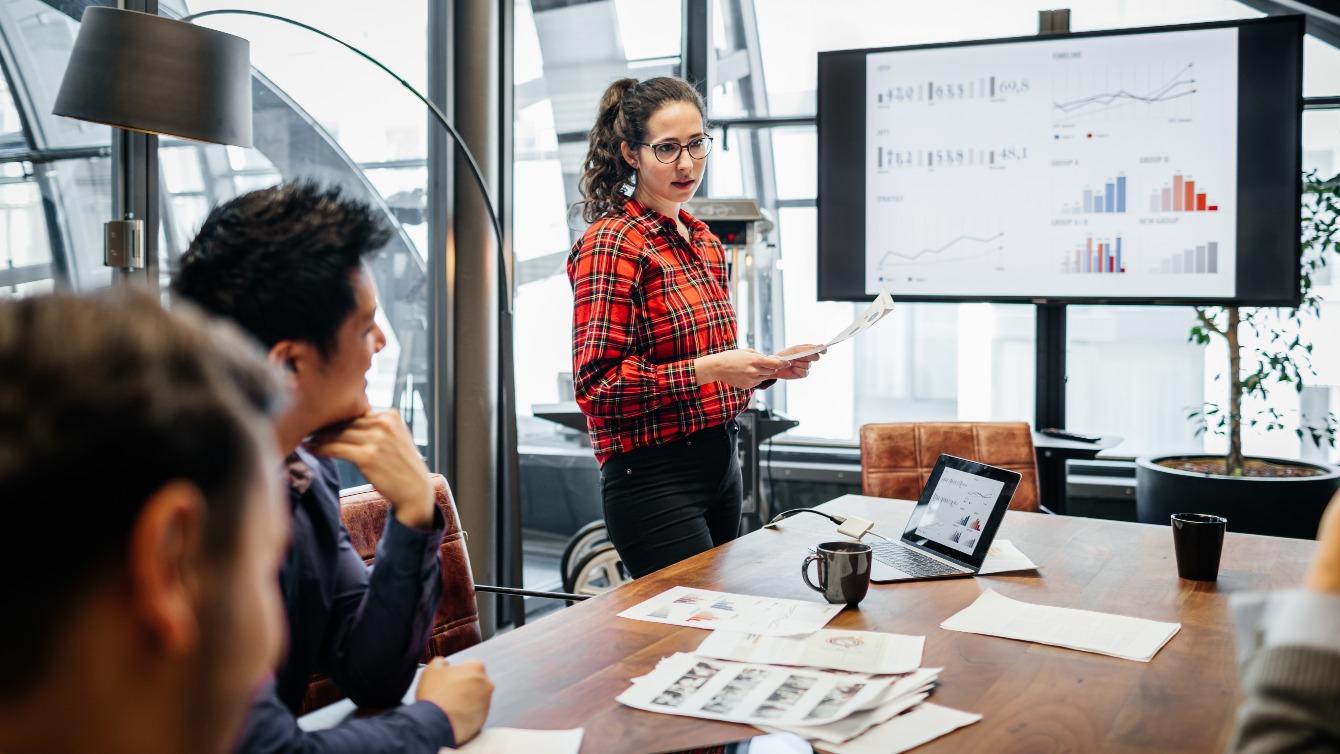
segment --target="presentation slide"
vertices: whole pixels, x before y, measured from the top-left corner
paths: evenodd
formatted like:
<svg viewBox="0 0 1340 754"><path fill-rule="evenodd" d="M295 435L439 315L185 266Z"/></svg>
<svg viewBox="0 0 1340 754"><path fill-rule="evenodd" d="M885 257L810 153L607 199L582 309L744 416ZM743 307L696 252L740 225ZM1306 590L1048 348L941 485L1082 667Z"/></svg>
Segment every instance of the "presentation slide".
<svg viewBox="0 0 1340 754"><path fill-rule="evenodd" d="M871 52L866 57L865 294L875 294L993 296L1228 298L1235 296L1238 198L1238 29L1211 28L1174 32L1032 41L1027 43Z"/></svg>
<svg viewBox="0 0 1340 754"><path fill-rule="evenodd" d="M1003 482L945 467L925 511L915 530L916 535L971 555L989 518L994 504L1004 486Z"/></svg>

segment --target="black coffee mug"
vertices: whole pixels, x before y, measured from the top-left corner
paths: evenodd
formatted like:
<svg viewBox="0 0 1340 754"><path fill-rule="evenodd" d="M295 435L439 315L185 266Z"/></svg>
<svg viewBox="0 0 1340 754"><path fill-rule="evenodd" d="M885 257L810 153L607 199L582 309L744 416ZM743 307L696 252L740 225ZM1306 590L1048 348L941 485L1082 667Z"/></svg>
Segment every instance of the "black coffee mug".
<svg viewBox="0 0 1340 754"><path fill-rule="evenodd" d="M1186 579L1205 581L1216 581L1223 542L1227 522L1226 518L1210 514L1181 513L1170 516L1179 577Z"/></svg>
<svg viewBox="0 0 1340 754"><path fill-rule="evenodd" d="M872 562L872 551L869 545L857 542L840 541L824 543L817 546L816 553L808 556L802 565L802 577L810 588L822 593L828 602L854 607L865 597L870 585ZM811 582L808 575L809 565L812 561L817 561L819 586Z"/></svg>

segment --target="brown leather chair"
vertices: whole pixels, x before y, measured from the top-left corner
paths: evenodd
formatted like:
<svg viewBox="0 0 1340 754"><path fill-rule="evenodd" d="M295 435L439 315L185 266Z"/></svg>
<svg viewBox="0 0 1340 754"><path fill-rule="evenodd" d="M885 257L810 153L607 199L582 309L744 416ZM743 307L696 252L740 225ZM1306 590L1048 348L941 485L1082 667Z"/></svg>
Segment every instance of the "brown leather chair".
<svg viewBox="0 0 1340 754"><path fill-rule="evenodd" d="M475 596L474 582L466 548L466 539L450 490L444 477L435 474L431 476L437 503L446 522L440 549L443 595L423 658L451 654L479 643L482 638ZM341 496L341 516L354 548L367 564L373 564L377 543L383 531L390 508L389 502L370 485L345 491ZM344 696L328 678L318 674L309 685L302 707L303 712L319 708L338 700Z"/></svg>
<svg viewBox="0 0 1340 754"><path fill-rule="evenodd" d="M919 497L939 456L943 453L1008 469L1021 474L1021 480L1009 505L1012 510L1039 511L1038 474L1031 430L1027 422L1003 423L935 422L868 424L861 426L860 437L863 494L873 496L915 500Z"/></svg>

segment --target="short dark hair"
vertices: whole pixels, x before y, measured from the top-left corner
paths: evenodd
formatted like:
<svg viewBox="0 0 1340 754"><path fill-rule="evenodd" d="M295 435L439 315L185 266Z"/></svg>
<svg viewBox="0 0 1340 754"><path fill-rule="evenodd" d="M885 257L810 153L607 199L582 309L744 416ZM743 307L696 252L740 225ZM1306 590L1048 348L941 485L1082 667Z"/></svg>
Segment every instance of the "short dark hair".
<svg viewBox="0 0 1340 754"><path fill-rule="evenodd" d="M35 683L68 627L63 625L88 587L122 568L132 528L146 501L166 484L178 479L195 485L207 503L204 544L209 557L226 558L235 553L243 503L258 470L256 439L270 429L262 420L280 408L282 382L252 340L227 323L211 322L187 305L169 314L149 293L121 292L92 298L61 294L0 302L0 502L12 570L0 583L0 602L10 614L0 622L0 701L14 698Z"/></svg>
<svg viewBox="0 0 1340 754"><path fill-rule="evenodd" d="M213 208L182 258L172 286L175 293L212 313L233 320L268 348L285 339L312 342L324 357L334 352L339 328L357 307L351 277L366 258L385 247L393 233L383 216L368 203L343 196L339 187L322 187L312 182L293 182L244 194Z"/></svg>

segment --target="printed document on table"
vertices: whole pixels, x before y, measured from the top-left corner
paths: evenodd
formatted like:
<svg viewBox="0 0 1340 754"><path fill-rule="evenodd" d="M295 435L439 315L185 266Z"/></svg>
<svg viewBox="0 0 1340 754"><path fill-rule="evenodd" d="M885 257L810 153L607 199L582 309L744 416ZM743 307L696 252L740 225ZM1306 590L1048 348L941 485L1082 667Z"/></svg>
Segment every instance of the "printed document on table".
<svg viewBox="0 0 1340 754"><path fill-rule="evenodd" d="M884 691L877 704L864 709L855 711L843 718L820 726L794 726L775 729L791 732L813 741L839 744L861 735L874 726L881 724L923 702L929 694L938 676L939 668L918 670L898 678ZM765 730L774 730L764 725Z"/></svg>
<svg viewBox="0 0 1340 754"><path fill-rule="evenodd" d="M785 636L809 634L819 630L841 611L843 606L794 600L727 593L677 586L617 614L623 618L712 630L725 629L733 631L771 636Z"/></svg>
<svg viewBox="0 0 1340 754"><path fill-rule="evenodd" d="M1180 629L1180 623L1168 623L1098 612L1018 602L988 589L971 605L944 621L940 626L945 629L1047 644L1138 661L1148 662Z"/></svg>
<svg viewBox="0 0 1340 754"><path fill-rule="evenodd" d="M739 633L732 630L718 630L709 634L695 652L698 656L742 662L812 667L875 674L897 674L909 672L920 666L925 637L864 631L824 629L805 637L782 637Z"/></svg>
<svg viewBox="0 0 1340 754"><path fill-rule="evenodd" d="M474 738L458 749L442 748L438 754L450 754L457 751L463 754L515 754L519 752L544 752L548 754L579 754L584 729L552 730L533 730L509 728L488 728L483 730Z"/></svg>
<svg viewBox="0 0 1340 754"><path fill-rule="evenodd" d="M977 575L984 575L1029 570L1034 570L1038 567L1023 553L1008 540L995 540L992 544Z"/></svg>
<svg viewBox="0 0 1340 754"><path fill-rule="evenodd" d="M981 714L968 713L927 702L870 729L856 738L840 745L820 744L822 750L831 754L899 754L981 720Z"/></svg>
<svg viewBox="0 0 1340 754"><path fill-rule="evenodd" d="M888 687L891 679L816 670L712 660L681 652L663 660L651 674L640 679L616 699L621 704L648 711L757 725L823 725L843 718L877 701Z"/></svg>
<svg viewBox="0 0 1340 754"><path fill-rule="evenodd" d="M808 350L783 356L775 354L776 358L793 359L820 353L831 346L846 340L868 329L878 322L893 310L894 302L887 291L882 291L870 305L849 325L824 344Z"/></svg>

